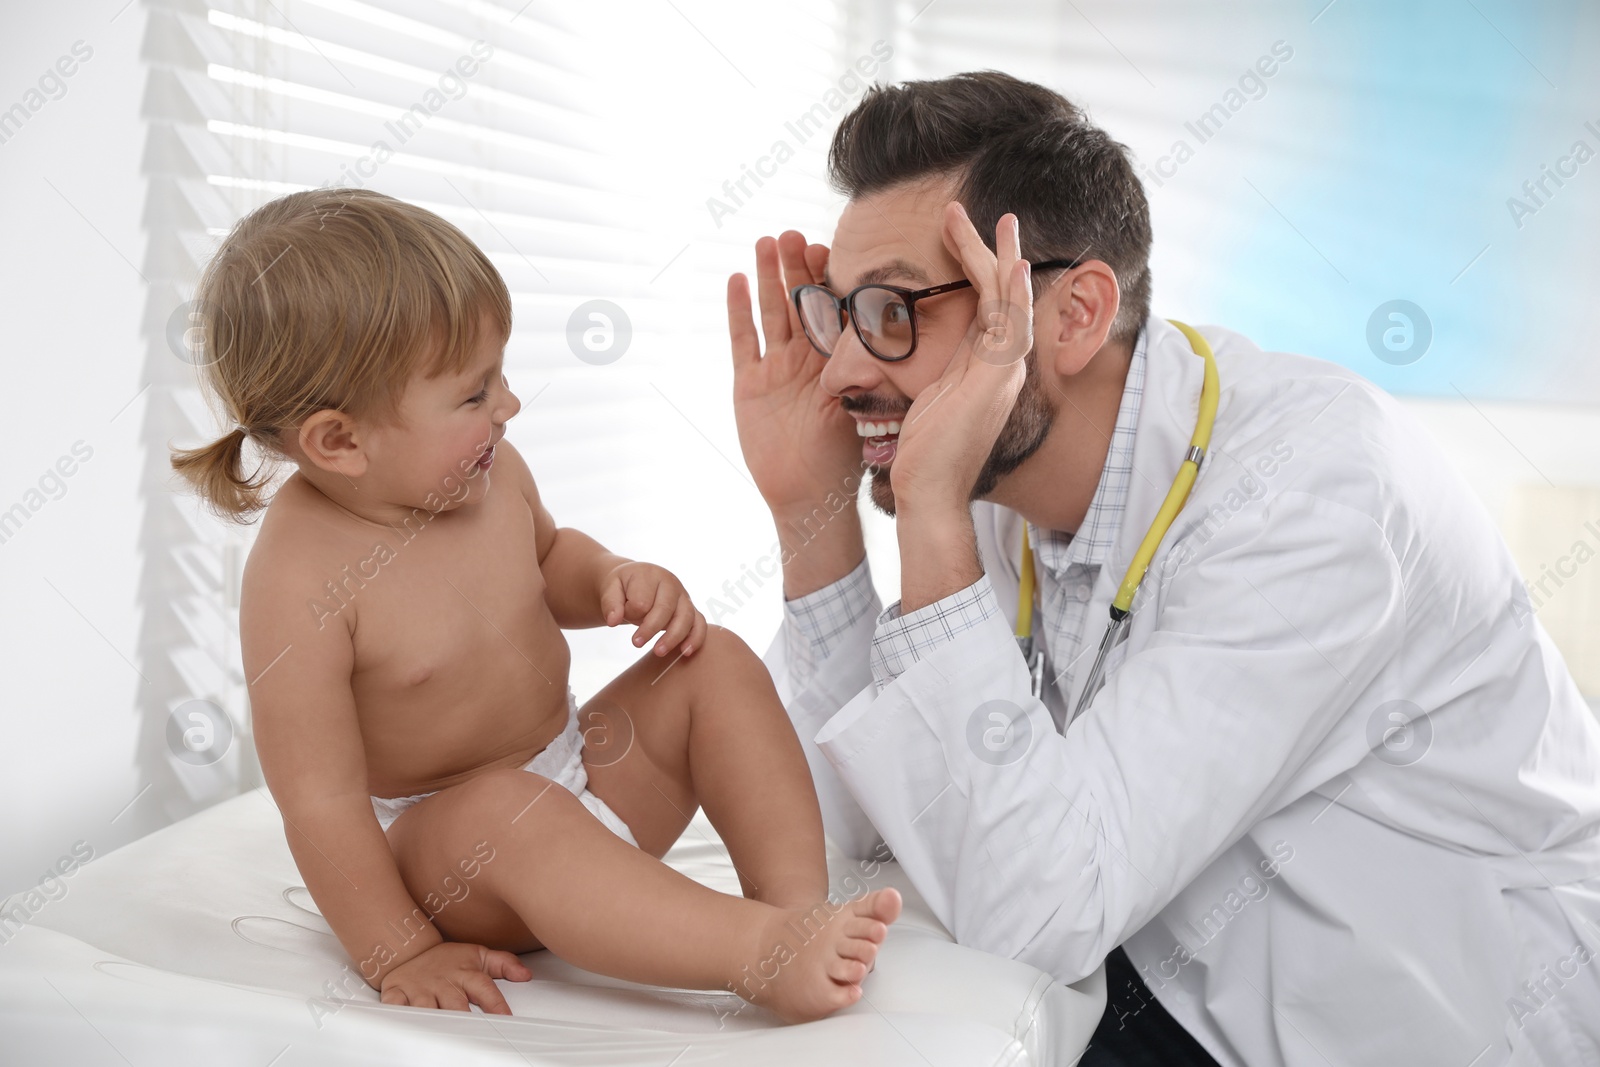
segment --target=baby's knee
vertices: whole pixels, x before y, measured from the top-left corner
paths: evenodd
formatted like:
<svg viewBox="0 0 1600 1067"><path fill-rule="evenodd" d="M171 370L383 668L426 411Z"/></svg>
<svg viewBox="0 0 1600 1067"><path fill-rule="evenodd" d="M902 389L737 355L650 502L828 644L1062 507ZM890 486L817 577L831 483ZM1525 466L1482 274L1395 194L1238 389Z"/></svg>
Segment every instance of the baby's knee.
<svg viewBox="0 0 1600 1067"><path fill-rule="evenodd" d="M703 658L725 665L752 665L761 663L760 657L733 631L723 626L708 624L702 647L693 658L698 659Z"/></svg>
<svg viewBox="0 0 1600 1067"><path fill-rule="evenodd" d="M731 630L721 626L708 628L707 643L703 651L708 654L700 669L702 677L718 692L725 691L729 683L743 687L747 694L762 693L776 700L775 684L768 667L760 655Z"/></svg>

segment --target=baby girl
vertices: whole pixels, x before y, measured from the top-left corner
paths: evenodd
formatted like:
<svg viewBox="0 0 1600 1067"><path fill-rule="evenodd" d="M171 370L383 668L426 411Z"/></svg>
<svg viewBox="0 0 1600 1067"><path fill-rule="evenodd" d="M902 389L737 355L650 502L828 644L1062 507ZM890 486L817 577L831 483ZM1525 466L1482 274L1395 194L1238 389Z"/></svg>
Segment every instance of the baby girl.
<svg viewBox="0 0 1600 1067"><path fill-rule="evenodd" d="M524 457L503 436L520 406L502 371L512 309L504 280L477 246L438 215L368 190L326 189L290 194L258 208L236 224L204 271L195 298L206 347L205 381L237 426L216 443L174 453L173 465L217 512L240 521L266 509L243 575L240 628L256 749L296 864L320 910L367 982L390 1004L510 1013L493 979L529 980L517 954L546 947L570 963L621 979L676 987L731 990L791 1021L816 1019L854 1002L901 902L892 888L848 902L829 901L820 811L803 752L761 660L730 631L707 624L676 577L662 567L621 557L551 517ZM567 683L570 655L562 629L626 624L655 646L580 707ZM703 804L739 874L743 898L712 891L659 861ZM248 437L269 462L247 475L241 457ZM269 497L273 462L294 468Z"/></svg>

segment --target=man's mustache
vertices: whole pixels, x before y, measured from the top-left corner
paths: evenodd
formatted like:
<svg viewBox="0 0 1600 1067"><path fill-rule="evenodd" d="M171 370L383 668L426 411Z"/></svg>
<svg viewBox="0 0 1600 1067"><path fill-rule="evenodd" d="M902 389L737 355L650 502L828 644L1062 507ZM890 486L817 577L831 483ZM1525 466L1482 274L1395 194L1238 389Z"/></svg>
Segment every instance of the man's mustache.
<svg viewBox="0 0 1600 1067"><path fill-rule="evenodd" d="M901 419L909 410L909 406L899 406L883 398L868 395L854 397L841 395L840 404L845 411L870 417L885 417L893 419Z"/></svg>

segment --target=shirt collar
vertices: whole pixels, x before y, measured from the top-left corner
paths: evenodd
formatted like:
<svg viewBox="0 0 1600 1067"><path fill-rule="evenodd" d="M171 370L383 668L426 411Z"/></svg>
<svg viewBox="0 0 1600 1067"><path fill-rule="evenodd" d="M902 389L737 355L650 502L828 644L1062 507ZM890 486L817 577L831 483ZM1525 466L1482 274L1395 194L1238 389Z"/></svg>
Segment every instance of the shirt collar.
<svg viewBox="0 0 1600 1067"><path fill-rule="evenodd" d="M1131 359L1107 456L1095 494L1076 535L1062 531L1043 530L1027 522L1029 540L1035 547L1039 565L1058 576L1073 564L1101 565L1107 557L1116 539L1133 472L1134 441L1144 388L1148 330L1141 326Z"/></svg>

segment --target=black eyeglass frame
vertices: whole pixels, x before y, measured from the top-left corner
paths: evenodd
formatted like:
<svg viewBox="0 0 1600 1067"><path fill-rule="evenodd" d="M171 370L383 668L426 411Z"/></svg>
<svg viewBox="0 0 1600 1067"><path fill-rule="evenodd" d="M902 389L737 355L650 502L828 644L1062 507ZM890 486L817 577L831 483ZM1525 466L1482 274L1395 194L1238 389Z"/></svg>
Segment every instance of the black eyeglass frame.
<svg viewBox="0 0 1600 1067"><path fill-rule="evenodd" d="M882 361L897 362L908 358L915 352L918 341L915 305L918 301L973 286L971 280L964 279L917 290L880 283L869 283L858 286L841 297L824 286L813 283L794 287L791 291L791 298L808 342L825 358L831 357L831 352L824 351L807 327L806 313L801 304L802 294L809 290L816 290L825 294L832 300L836 314L841 316L839 336L843 337L843 316L848 313L850 325L869 354ZM883 289L896 294L904 303L910 316L911 340L907 353L897 356L884 356L876 350L861 331L854 309L857 294L869 289ZM1071 269L1081 264L1081 259L1053 259L1031 264L1030 271L1060 268Z"/></svg>

